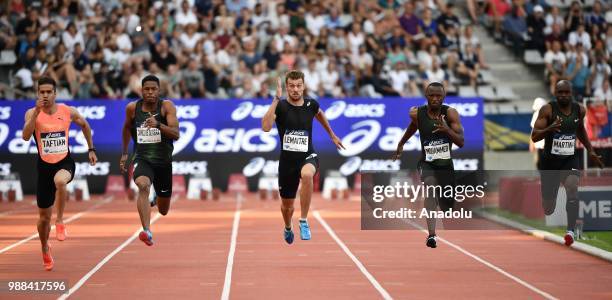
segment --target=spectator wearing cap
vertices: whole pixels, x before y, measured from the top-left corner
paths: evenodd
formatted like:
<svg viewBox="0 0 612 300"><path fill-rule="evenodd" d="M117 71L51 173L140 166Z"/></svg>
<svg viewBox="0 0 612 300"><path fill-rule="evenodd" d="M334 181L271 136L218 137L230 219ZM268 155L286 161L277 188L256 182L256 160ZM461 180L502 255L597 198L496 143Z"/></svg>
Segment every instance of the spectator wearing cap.
<svg viewBox="0 0 612 300"><path fill-rule="evenodd" d="M544 54L546 50L544 30L546 26L546 22L544 19L544 10L542 6L536 5L533 9L533 14L529 15L527 19L527 31L529 39L528 44L529 48L533 49L537 49L541 54Z"/></svg>

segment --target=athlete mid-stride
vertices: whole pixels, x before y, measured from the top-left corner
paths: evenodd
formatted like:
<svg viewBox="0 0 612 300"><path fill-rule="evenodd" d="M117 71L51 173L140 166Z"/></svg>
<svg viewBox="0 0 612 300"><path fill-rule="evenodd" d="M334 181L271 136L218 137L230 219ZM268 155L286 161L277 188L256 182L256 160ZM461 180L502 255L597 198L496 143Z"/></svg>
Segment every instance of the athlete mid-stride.
<svg viewBox="0 0 612 300"><path fill-rule="evenodd" d="M295 70L288 73L285 79L287 90L287 100L281 100L282 92L281 78L277 79L277 87L276 94L269 109L262 119L262 129L266 132L270 131L275 122L279 133L281 148L279 163L279 191L282 199L281 210L285 225L284 235L285 241L290 245L295 238L292 230L292 218L294 210L294 202L298 187L301 181L300 199L301 209L301 217L299 221L301 240L308 240L312 237L307 218L313 190L313 178L319 166L319 162L312 143L312 128L313 118L317 119L325 129L338 149L344 149L340 139L335 135L317 101L304 96L305 85L303 73Z"/></svg>

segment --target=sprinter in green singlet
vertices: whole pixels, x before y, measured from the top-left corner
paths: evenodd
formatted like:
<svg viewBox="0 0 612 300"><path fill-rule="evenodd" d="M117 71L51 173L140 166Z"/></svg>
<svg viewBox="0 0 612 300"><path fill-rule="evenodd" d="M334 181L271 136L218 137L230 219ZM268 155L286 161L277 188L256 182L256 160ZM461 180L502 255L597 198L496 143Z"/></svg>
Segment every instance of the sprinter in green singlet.
<svg viewBox="0 0 612 300"><path fill-rule="evenodd" d="M587 110L581 105L573 101L571 82L562 79L555 85L555 96L556 100L544 105L540 110L532 131L531 138L533 143L545 139L544 152L539 165L541 181L542 205L546 215L552 215L555 210L559 184L564 186L566 193L567 231L564 237L565 245L571 246L575 240L574 232L579 212L578 188L580 171L578 154L576 150L576 140L580 141L588 153L590 159L602 169L604 165L600 156L595 152L589 140L584 124L584 118Z"/></svg>
<svg viewBox="0 0 612 300"><path fill-rule="evenodd" d="M393 159L399 159L403 150L403 145L419 130L422 154L418 167L422 181L425 187L439 185L443 188L447 185L454 185L454 168L452 158L452 143L462 148L464 144L463 130L458 112L453 108L442 104L445 97L445 91L442 83L434 82L427 86L425 93L428 104L423 106L411 108L410 113L411 122L397 146ZM427 195L425 202L425 208L430 211L436 210L438 205L443 212L452 209L454 205L454 198L435 197L438 195ZM428 218L427 222L429 234L426 241L427 246L433 248L437 247L435 230L436 220Z"/></svg>
<svg viewBox="0 0 612 300"><path fill-rule="evenodd" d="M171 100L160 100L160 86L159 79L153 75L148 75L142 79L142 99L128 104L126 108L126 116L123 128L122 141L122 155L120 161L120 167L123 173L127 171L128 157L128 149L130 138L134 141L135 148L134 161L134 171L133 178L138 188L137 205L143 229L139 235L139 239L149 246L153 246L153 240L150 228L150 216L151 206L157 205L159 213L164 215L168 213L172 191L172 163L173 141L178 139L180 134L176 112L176 108ZM154 188L156 196L152 202L148 201L151 184Z"/></svg>

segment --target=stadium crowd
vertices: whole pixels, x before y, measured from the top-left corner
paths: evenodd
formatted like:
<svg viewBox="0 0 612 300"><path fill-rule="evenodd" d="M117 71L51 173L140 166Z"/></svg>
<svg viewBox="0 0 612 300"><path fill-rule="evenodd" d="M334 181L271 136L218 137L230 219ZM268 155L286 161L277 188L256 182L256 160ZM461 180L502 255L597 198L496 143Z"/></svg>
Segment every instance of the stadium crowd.
<svg viewBox="0 0 612 300"><path fill-rule="evenodd" d="M314 1L277 0L263 1L228 0L129 1L109 0L10 0L0 13L0 49L13 50L18 60L12 68L12 85L31 97L35 80L44 74L54 77L65 90L64 97L77 99L138 97L140 78L151 72L162 77L164 94L171 98L239 98L268 97L274 89L275 78L289 69L304 70L308 91L313 96L355 96L380 97L384 95L419 96L428 81L443 81L446 86L453 76L475 86L479 68L487 68L470 24L462 27L452 5L432 1L351 1L336 0Z"/></svg>
<svg viewBox="0 0 612 300"><path fill-rule="evenodd" d="M479 12L488 17L497 36L513 47L518 54L522 54L524 49L535 49L543 56L545 67L545 79L549 86L550 93L553 94L555 83L561 79L571 80L577 100L585 96L598 98L602 100L612 100L612 92L610 88L611 69L610 69L612 45L612 18L611 3L599 0L591 1L588 7L581 4L589 1L566 1L522 0L507 1L501 0L490 0L487 5L479 5L473 0L469 0L470 15L475 21Z"/></svg>

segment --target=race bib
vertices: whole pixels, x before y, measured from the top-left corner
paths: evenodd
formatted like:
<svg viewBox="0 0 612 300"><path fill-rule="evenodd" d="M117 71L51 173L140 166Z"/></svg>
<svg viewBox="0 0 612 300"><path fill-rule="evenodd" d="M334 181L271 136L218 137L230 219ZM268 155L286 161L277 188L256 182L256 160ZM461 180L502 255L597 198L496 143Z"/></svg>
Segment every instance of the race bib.
<svg viewBox="0 0 612 300"><path fill-rule="evenodd" d="M283 139L283 150L287 151L298 152L308 152L309 138L308 131L302 130L289 130L284 133Z"/></svg>
<svg viewBox="0 0 612 300"><path fill-rule="evenodd" d="M447 141L443 140L435 140L437 141L432 141L425 145L424 144L425 157L425 161L430 162L435 160L446 159L451 159L450 145Z"/></svg>
<svg viewBox="0 0 612 300"><path fill-rule="evenodd" d="M136 127L137 139L137 143L139 144L143 144L160 143L162 139L161 136L161 132L158 128L154 128L138 127L137 129Z"/></svg>
<svg viewBox="0 0 612 300"><path fill-rule="evenodd" d="M551 154L558 155L567 156L574 155L575 151L575 145L576 139L575 135L569 134L555 134L552 143Z"/></svg>
<svg viewBox="0 0 612 300"><path fill-rule="evenodd" d="M68 146L67 142L66 133L62 131L58 132L41 133L42 150L44 154L60 154L68 152Z"/></svg>

